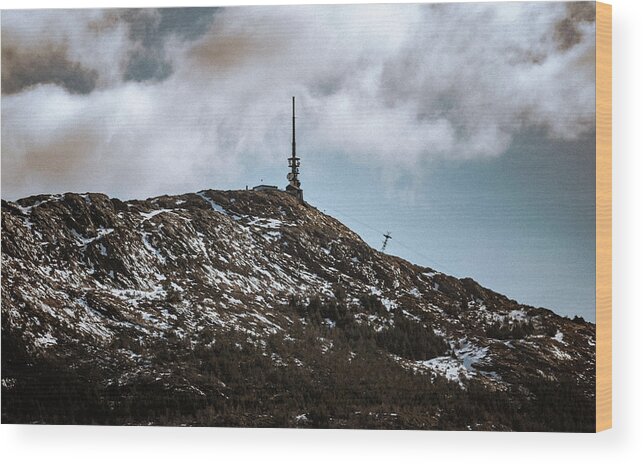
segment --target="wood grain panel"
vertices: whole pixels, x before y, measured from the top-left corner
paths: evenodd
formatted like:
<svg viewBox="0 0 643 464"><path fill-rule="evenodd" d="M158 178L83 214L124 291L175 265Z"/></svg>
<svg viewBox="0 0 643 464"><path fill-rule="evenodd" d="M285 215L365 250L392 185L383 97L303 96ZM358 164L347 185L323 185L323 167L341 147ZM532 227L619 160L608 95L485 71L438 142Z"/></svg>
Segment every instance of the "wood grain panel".
<svg viewBox="0 0 643 464"><path fill-rule="evenodd" d="M596 430L600 431L611 428L612 422L612 263L611 255L612 241L611 231L612 223L611 219L612 145L611 135L612 131L612 78L611 74L612 56L611 30L612 18L611 5L597 3L596 8L596 322L597 334L596 357Z"/></svg>

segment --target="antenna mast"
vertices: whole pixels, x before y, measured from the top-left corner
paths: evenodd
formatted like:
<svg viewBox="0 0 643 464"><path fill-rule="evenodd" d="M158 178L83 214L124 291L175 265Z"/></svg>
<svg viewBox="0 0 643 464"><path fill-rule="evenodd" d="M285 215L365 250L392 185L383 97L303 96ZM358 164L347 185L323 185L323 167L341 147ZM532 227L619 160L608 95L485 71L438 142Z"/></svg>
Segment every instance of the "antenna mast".
<svg viewBox="0 0 643 464"><path fill-rule="evenodd" d="M303 203L303 191L301 188L301 184L298 178L300 163L300 159L296 154L296 144L295 113L295 98L293 95L292 100L292 152L291 156L288 160L291 169L287 176L289 183L286 187L287 192L297 197L298 200Z"/></svg>
<svg viewBox="0 0 643 464"><path fill-rule="evenodd" d="M293 95L292 100L292 158L297 160L296 155L296 134L295 125L296 127L295 118L295 98Z"/></svg>

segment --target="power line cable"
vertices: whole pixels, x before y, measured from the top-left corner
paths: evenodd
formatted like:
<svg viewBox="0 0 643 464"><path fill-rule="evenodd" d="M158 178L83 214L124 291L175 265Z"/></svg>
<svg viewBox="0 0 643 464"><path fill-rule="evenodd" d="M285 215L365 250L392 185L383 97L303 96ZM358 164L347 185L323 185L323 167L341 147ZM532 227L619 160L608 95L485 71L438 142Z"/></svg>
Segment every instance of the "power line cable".
<svg viewBox="0 0 643 464"><path fill-rule="evenodd" d="M424 259L430 266L436 270L442 270L438 272L446 272L453 276L459 274L436 261L420 251L397 239L393 239L393 244L394 243ZM323 210L328 210L345 217L381 235L386 236L389 232L384 232L342 211L328 207Z"/></svg>

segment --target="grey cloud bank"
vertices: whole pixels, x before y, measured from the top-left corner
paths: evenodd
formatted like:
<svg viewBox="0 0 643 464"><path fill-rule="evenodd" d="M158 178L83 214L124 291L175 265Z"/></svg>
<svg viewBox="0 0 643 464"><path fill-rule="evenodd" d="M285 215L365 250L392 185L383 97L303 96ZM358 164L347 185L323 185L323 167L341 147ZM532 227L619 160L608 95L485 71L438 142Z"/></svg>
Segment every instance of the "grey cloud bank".
<svg viewBox="0 0 643 464"><path fill-rule="evenodd" d="M311 152L338 154L378 166L387 175L423 175L434 160L486 159L503 155L516 135L531 128L542 128L550 139L571 140L591 134L594 121L594 31L592 3L495 3L490 4L251 7L212 9L5 11L2 16L2 195L8 199L48 191L89 190L130 197L200 189L205 178L212 184L243 181L244 167L251 163L271 163L288 153L288 98L296 94L301 108L300 134Z"/></svg>

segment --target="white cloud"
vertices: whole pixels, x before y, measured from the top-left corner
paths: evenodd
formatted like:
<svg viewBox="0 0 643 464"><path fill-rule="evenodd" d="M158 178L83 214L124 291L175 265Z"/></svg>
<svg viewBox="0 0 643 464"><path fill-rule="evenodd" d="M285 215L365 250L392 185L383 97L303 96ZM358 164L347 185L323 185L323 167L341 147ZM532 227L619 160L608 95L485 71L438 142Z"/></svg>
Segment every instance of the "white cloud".
<svg viewBox="0 0 643 464"><path fill-rule="evenodd" d="M194 189L206 177L216 181L242 180L244 163L282 158L289 152L289 97L298 95L300 144L311 151L338 153L379 164L385 170L395 168L414 173L418 165L437 159L468 159L501 156L518 133L532 127L545 128L549 137L572 139L592 131L594 116L594 22L575 22L580 42L562 50L554 32L557 23L568 15L564 3L495 3L458 5L394 5L230 8L216 14L209 31L195 41L169 35L162 41L165 56L174 71L165 81L122 82L124 62L134 47L126 25L113 11L87 10L65 15L44 11L3 14L3 45L15 45L20 50L31 50L46 42L66 45L69 59L99 72L96 90L86 95L72 95L52 84L42 84L2 98L2 195L12 197L49 190L97 190L129 196Z"/></svg>

